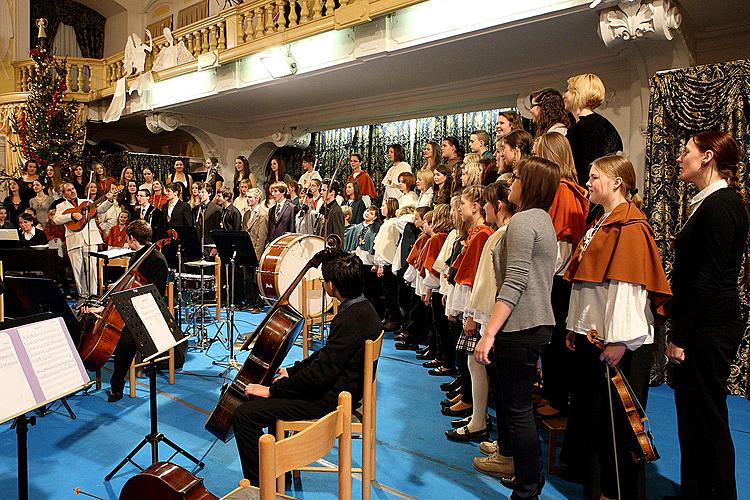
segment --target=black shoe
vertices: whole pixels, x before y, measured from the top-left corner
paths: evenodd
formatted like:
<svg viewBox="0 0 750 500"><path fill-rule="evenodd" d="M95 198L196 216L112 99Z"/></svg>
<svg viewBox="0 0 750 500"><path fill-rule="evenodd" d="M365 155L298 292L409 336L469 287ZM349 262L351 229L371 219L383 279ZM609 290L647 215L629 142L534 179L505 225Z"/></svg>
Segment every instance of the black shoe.
<svg viewBox="0 0 750 500"><path fill-rule="evenodd" d="M436 358L436 354L428 350L422 349L416 351L416 359L421 360L432 360Z"/></svg>
<svg viewBox="0 0 750 500"><path fill-rule="evenodd" d="M471 419L471 416L451 421L452 428L458 428L463 427L468 425ZM492 423L489 415L486 419L486 425L485 427L488 431L492 429Z"/></svg>
<svg viewBox="0 0 750 500"><path fill-rule="evenodd" d="M436 368L442 366L442 362L434 359L423 363L422 362L422 366L426 368Z"/></svg>
<svg viewBox="0 0 750 500"><path fill-rule="evenodd" d="M455 369L451 368L446 368L442 367L430 369L427 374L434 376L453 376L457 373Z"/></svg>
<svg viewBox="0 0 750 500"><path fill-rule="evenodd" d="M477 431L472 432L468 430L468 426L456 429L451 429L444 432L447 438L452 441L482 441L489 438L489 432L487 428Z"/></svg>
<svg viewBox="0 0 750 500"><path fill-rule="evenodd" d="M459 383L458 379L454 379L454 380L440 384L440 389L445 392L455 390L459 385L460 387L460 381Z"/></svg>
<svg viewBox="0 0 750 500"><path fill-rule="evenodd" d="M409 340L409 336L406 332L401 332L394 336L394 340L398 342L404 342Z"/></svg>
<svg viewBox="0 0 750 500"><path fill-rule="evenodd" d="M416 351L418 355L423 355L430 351L429 345L425 347Z"/></svg>
<svg viewBox="0 0 750 500"><path fill-rule="evenodd" d="M442 408L446 408L451 406L457 403L460 400L456 400L455 398L445 399L440 402L440 404Z"/></svg>
<svg viewBox="0 0 750 500"><path fill-rule="evenodd" d="M110 403L116 402L122 399L123 397L123 393L115 393L110 390L110 391L107 392L107 401Z"/></svg>
<svg viewBox="0 0 750 500"><path fill-rule="evenodd" d="M454 399L457 395L462 393L462 387L459 385L457 389L450 391L446 392L446 397L449 399Z"/></svg>
<svg viewBox="0 0 750 500"><path fill-rule="evenodd" d="M395 345L395 349L398 350L410 350L415 351L419 348L418 344L410 344L403 342L397 342Z"/></svg>
<svg viewBox="0 0 750 500"><path fill-rule="evenodd" d="M397 331L401 328L399 323L394 321L390 321L383 324L383 330L389 332Z"/></svg>
<svg viewBox="0 0 750 500"><path fill-rule="evenodd" d="M470 416L472 412L472 406L461 410L454 410L449 407L441 409L441 413L446 416L461 417Z"/></svg>

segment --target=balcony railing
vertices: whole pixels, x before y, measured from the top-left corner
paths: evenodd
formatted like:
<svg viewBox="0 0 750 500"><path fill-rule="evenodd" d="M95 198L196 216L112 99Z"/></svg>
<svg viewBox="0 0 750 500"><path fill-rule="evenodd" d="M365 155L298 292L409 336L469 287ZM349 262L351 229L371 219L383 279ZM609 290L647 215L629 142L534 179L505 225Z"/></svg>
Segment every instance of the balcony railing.
<svg viewBox="0 0 750 500"><path fill-rule="evenodd" d="M274 46L295 41L328 31L366 23L373 18L425 1L421 0L340 0L338 7L333 0L252 0L243 4L227 9L216 15L176 30L172 33L175 45L182 41L194 57L217 50L220 63L227 63ZM103 59L67 58L69 70L67 77L69 97L85 102L99 99L112 94L117 80L124 75L124 52ZM34 61L27 59L14 62L16 92L28 92ZM194 61L159 72L155 79L171 77L194 71L197 65ZM145 70L150 70L157 55L167 44L166 38L162 35L153 39L153 51L147 54Z"/></svg>

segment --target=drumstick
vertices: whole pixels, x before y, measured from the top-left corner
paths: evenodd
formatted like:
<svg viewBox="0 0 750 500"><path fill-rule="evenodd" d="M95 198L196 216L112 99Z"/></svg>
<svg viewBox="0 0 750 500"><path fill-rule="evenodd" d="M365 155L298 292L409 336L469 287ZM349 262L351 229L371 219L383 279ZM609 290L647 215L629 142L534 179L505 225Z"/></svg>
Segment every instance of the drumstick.
<svg viewBox="0 0 750 500"><path fill-rule="evenodd" d="M86 495L86 496L100 500L105 500L104 498L82 491L80 487L76 487L74 490L74 495L82 494Z"/></svg>

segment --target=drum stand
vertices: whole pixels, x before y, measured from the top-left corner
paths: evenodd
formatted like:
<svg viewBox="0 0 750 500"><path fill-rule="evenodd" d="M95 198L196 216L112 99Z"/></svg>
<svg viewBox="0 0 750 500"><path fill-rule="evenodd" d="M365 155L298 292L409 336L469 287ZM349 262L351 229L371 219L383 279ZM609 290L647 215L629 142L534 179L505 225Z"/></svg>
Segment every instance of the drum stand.
<svg viewBox="0 0 750 500"><path fill-rule="evenodd" d="M234 351L234 337L235 321L234 316L235 312L234 299L235 273L236 269L234 254L226 265L227 287L227 298L225 306L225 311L226 319L224 324L220 325L215 336L208 342L211 344L216 341L220 341L219 337L223 326L227 324L227 341L229 353L227 362L213 361L212 364L216 366L226 366L226 368L219 376L225 376L233 369L239 370L239 366L236 359Z"/></svg>
<svg viewBox="0 0 750 500"><path fill-rule="evenodd" d="M205 324L205 296L204 281L205 277L204 272L205 267L201 266L200 269L200 277L201 281L199 289L200 299L200 305L197 310L200 317L200 326L197 331L198 337L198 341L194 347L200 350L208 349L213 341L213 340L208 339L208 333ZM196 320L195 316L196 312L194 308L193 315L193 319L194 325Z"/></svg>

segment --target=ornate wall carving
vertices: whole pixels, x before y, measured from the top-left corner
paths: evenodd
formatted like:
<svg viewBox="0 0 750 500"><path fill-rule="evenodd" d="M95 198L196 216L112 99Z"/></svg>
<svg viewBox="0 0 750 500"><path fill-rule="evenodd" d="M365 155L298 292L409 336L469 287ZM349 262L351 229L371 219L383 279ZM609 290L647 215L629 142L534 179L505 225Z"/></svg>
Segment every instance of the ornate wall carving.
<svg viewBox="0 0 750 500"><path fill-rule="evenodd" d="M609 47L641 39L660 40L672 40L682 21L682 17L677 4L669 0L624 0L613 7L607 2L604 9L600 11L598 32L605 45ZM602 4L597 4L600 8Z"/></svg>

